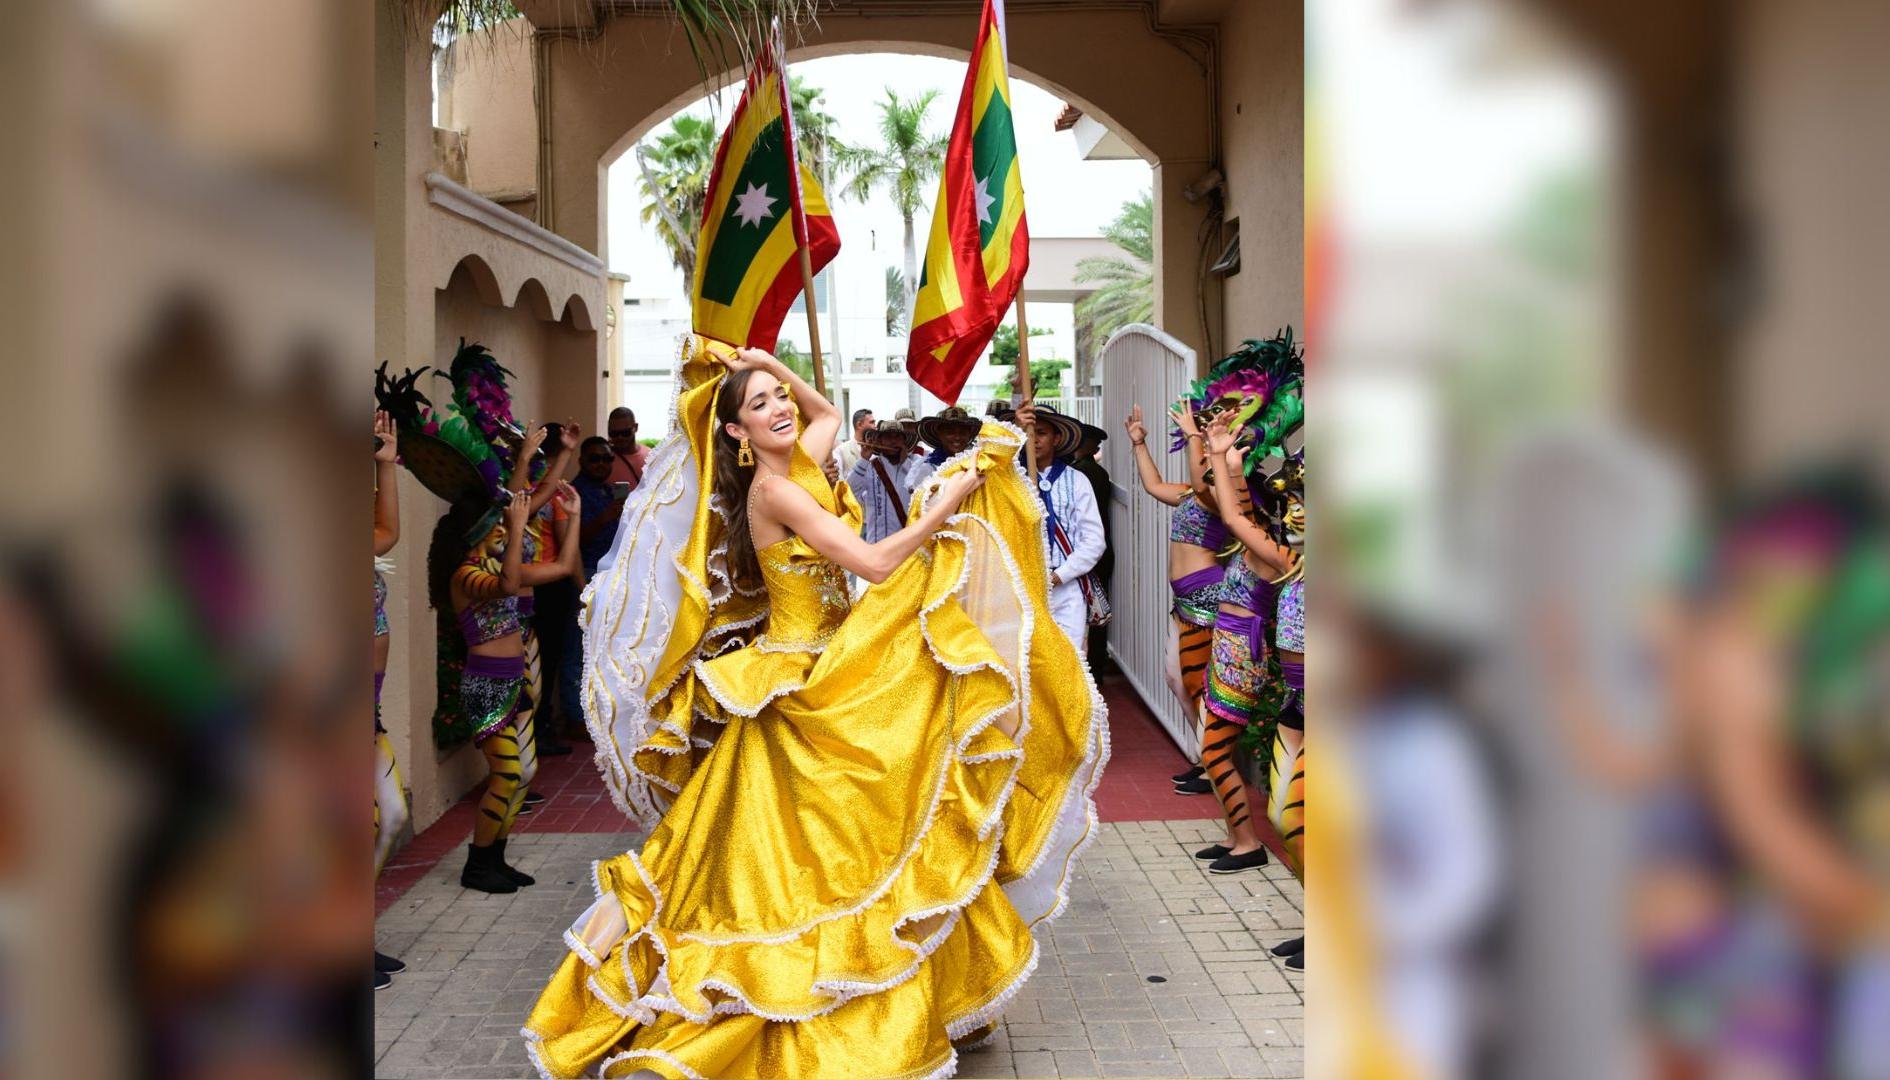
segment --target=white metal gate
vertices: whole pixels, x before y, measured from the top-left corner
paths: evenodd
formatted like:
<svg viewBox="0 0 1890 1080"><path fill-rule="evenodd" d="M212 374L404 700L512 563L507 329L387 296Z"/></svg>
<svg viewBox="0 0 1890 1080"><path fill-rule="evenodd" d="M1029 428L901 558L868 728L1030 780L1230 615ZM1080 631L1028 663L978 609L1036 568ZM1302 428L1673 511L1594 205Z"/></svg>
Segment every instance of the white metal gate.
<svg viewBox="0 0 1890 1080"><path fill-rule="evenodd" d="M1195 376L1196 353L1154 326L1134 323L1115 332L1101 349L1102 418L1095 422L1110 432L1102 459L1111 479L1113 571L1110 593L1115 609L1108 636L1111 655L1154 715L1190 759L1198 755L1198 731L1168 688L1164 675L1171 594L1168 586L1167 549L1171 509L1140 490L1132 447L1120 426L1134 404L1141 404L1149 434L1149 447L1168 479L1186 479L1177 460L1171 464L1166 453L1168 433L1167 407L1181 396Z"/></svg>

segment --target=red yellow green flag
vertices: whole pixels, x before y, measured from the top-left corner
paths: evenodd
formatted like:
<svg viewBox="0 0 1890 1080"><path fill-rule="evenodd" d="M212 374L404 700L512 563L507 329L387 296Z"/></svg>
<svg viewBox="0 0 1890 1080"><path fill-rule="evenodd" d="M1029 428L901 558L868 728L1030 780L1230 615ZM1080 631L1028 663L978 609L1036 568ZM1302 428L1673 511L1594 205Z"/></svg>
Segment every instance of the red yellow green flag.
<svg viewBox="0 0 1890 1080"><path fill-rule="evenodd" d="M744 89L718 146L703 212L692 291L694 332L730 345L774 349L782 322L803 286L797 252L806 243L815 273L834 258L841 243L819 182L795 153L792 116L784 79L771 49L764 49L748 74Z"/></svg>
<svg viewBox="0 0 1890 1080"><path fill-rule="evenodd" d="M1029 258L1021 169L1016 150L1006 58L1002 0L985 0L948 148L914 306L906 367L915 381L946 403L955 403L971 371L1021 286Z"/></svg>

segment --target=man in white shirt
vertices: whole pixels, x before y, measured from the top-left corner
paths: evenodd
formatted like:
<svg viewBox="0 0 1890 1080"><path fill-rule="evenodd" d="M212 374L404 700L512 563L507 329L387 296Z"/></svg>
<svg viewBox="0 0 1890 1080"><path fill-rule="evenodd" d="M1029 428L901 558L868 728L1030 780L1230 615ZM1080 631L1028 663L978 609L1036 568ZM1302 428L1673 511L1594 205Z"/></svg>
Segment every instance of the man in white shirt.
<svg viewBox="0 0 1890 1080"><path fill-rule="evenodd" d="M1034 439L1039 470L1038 489L1046 510L1044 526L1048 534L1049 604L1052 616L1082 655L1086 656L1090 590L1102 588L1100 583L1086 580L1104 551L1102 520L1091 482L1064 460L1082 440L1081 425L1047 406L1026 404L1017 410L1016 421L1030 431L1034 422Z"/></svg>
<svg viewBox="0 0 1890 1080"><path fill-rule="evenodd" d="M854 410L852 417L852 438L835 442L832 461L836 470L830 478L850 476L863 457L861 442L863 433L875 425L872 410L863 408Z"/></svg>
<svg viewBox="0 0 1890 1080"><path fill-rule="evenodd" d="M861 534L868 543L876 543L905 527L911 492L903 477L905 455L915 441L902 425L895 422L876 425L862 434L863 455L845 479L865 514Z"/></svg>

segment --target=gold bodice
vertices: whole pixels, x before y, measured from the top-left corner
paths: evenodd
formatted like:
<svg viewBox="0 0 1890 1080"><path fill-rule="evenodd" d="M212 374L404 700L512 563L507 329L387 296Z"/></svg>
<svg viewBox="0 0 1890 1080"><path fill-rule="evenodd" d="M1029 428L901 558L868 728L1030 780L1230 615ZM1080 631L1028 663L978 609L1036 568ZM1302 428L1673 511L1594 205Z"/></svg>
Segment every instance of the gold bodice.
<svg viewBox="0 0 1890 1080"><path fill-rule="evenodd" d="M756 551L768 595L769 615L764 637L756 644L777 651L819 651L851 610L848 576L840 566L819 553L798 536L792 535ZM784 479L806 490L825 509L846 521L857 532L862 514L845 483L830 485L823 472L796 444L789 473Z"/></svg>
<svg viewBox="0 0 1890 1080"><path fill-rule="evenodd" d="M766 547L757 553L769 600L769 617L761 646L800 651L816 651L822 648L851 609L847 575L841 567L818 553L796 535Z"/></svg>

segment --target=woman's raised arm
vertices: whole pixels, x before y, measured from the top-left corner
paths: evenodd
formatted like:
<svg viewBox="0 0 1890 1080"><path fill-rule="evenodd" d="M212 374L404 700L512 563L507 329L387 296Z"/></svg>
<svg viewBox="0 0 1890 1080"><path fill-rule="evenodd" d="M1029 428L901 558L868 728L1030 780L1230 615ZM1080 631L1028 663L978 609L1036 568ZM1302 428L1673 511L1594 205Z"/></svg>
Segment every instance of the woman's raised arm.
<svg viewBox="0 0 1890 1080"><path fill-rule="evenodd" d="M1159 501L1170 506L1177 506L1190 489L1188 485L1166 481L1161 475L1158 467L1146 445L1147 433L1141 406L1137 404L1123 423L1132 444L1140 482L1144 490Z"/></svg>
<svg viewBox="0 0 1890 1080"><path fill-rule="evenodd" d="M875 585L885 580L924 543L984 480L982 474L970 468L947 478L927 504L923 513L903 528L876 543L867 543L842 520L822 507L810 494L792 483L767 483L758 494L758 501L768 516L836 564Z"/></svg>

